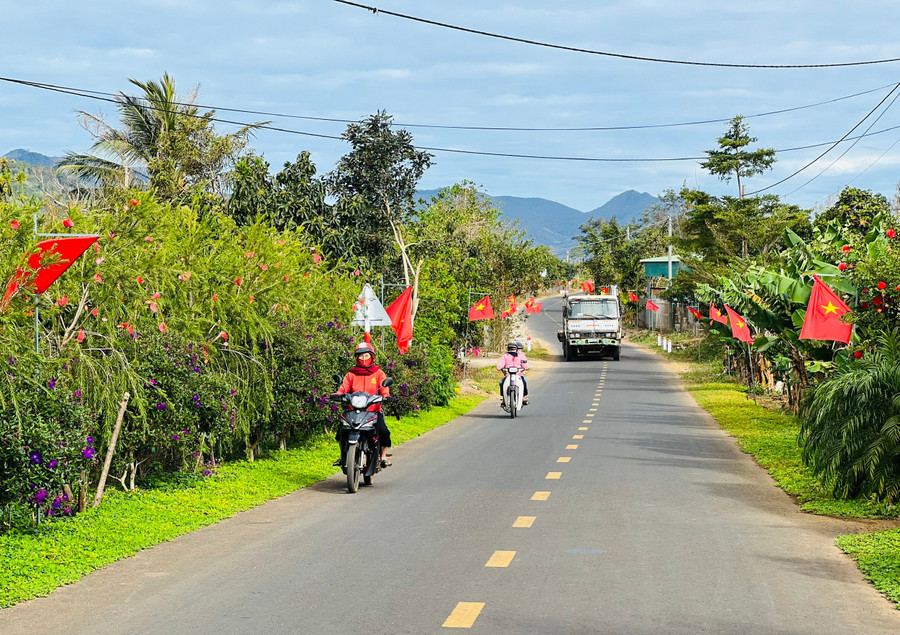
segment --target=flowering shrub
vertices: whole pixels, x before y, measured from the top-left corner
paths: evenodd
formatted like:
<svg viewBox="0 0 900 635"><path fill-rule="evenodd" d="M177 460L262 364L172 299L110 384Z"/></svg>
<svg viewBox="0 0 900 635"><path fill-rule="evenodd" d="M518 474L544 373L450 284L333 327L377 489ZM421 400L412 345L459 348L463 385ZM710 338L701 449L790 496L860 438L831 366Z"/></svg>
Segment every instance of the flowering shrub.
<svg viewBox="0 0 900 635"><path fill-rule="evenodd" d="M6 376L13 379L3 384L0 402L0 508L7 513L15 506L32 512L39 511L44 518L76 513L77 505L65 492L64 485L69 484L74 494L77 490L80 473L96 461L97 443L91 434L95 421L84 408L79 391L69 391L65 376L43 378L37 381L25 381L18 375L11 373Z"/></svg>

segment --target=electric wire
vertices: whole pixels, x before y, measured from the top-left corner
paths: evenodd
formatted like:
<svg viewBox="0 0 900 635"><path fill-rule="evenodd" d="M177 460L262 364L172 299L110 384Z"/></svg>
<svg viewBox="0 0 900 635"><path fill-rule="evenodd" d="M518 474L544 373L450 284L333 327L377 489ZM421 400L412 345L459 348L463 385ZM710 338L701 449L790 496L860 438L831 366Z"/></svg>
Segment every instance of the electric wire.
<svg viewBox="0 0 900 635"><path fill-rule="evenodd" d="M648 163L698 161L707 160L708 156L656 157L626 157L620 158L567 156L496 152L427 146L414 146L416 149L437 152L468 155L558 161L616 163ZM0 77L0 81L5 81L49 91L120 105L117 95L93 90L51 85L37 82ZM342 136L322 134L275 126L268 123L250 123L215 117L207 117L201 114L182 113L183 115L231 125L309 137L341 141L346 141ZM845 137L836 142L825 142L776 150L779 153L790 152L837 144L847 139ZM895 126L860 136L874 136L900 128ZM180 105L202 108L201 106L185 103ZM152 103L147 102L147 108L157 109ZM261 112L253 114L266 114Z"/></svg>
<svg viewBox="0 0 900 635"><path fill-rule="evenodd" d="M392 127L484 131L541 132L575 132L653 129L702 125L729 122L731 117L670 123L612 126L565 127L526 127L458 125L392 122ZM210 110L283 118L346 124L358 123L358 120L292 114L246 109L216 106L173 101L172 105L187 106ZM58 85L0 76L0 81L50 90L67 94L77 95L84 93L111 98L106 101L113 102L121 94ZM895 84L891 83L856 93L814 103L742 116L746 119L764 117L812 108L839 102L886 89Z"/></svg>
<svg viewBox="0 0 900 635"><path fill-rule="evenodd" d="M833 63L777 65L769 64L727 63L694 61L649 57L602 51L555 44L500 34L446 23L382 9L345 0L333 0L338 3L367 10L376 15L380 13L391 16L430 25L482 36L547 48L629 60L692 66L732 68L763 69L811 69L849 67L890 63L900 61L900 58L891 58L851 62Z"/></svg>
<svg viewBox="0 0 900 635"><path fill-rule="evenodd" d="M898 93L866 129L863 134L858 136L847 148L828 165L817 174L784 196L788 197L792 195L801 189L805 187L818 178L832 167L852 149L890 109L900 96L900 93Z"/></svg>
<svg viewBox="0 0 900 635"><path fill-rule="evenodd" d="M787 181L808 168L845 140L867 119L884 104L887 99L900 87L900 81L884 97L874 108L873 108L839 140L835 142L828 148L814 159L793 173L774 183L749 193L748 196L757 194L770 189Z"/></svg>

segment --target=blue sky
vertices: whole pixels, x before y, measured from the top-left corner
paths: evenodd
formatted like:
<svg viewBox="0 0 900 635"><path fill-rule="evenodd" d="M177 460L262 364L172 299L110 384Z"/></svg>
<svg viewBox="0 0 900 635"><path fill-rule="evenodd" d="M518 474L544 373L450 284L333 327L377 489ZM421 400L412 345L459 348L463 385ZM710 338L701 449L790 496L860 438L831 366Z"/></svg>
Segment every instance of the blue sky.
<svg viewBox="0 0 900 635"><path fill-rule="evenodd" d="M900 81L900 62L843 68L789 70L716 68L643 62L542 48L440 28L323 0L293 2L170 0L95 1L86 3L41 0L5 9L1 76L109 92L128 90L128 78L158 79L168 71L184 94L199 85L199 104L356 121L382 108L402 124L542 128L642 126L746 116L759 146L786 149L839 140ZM893 1L841 2L762 0L750 3L657 0L540 2L370 0L364 4L446 23L555 44L640 56L698 61L755 64L823 64L900 57L896 26L900 21L900 3ZM685 185L720 194L736 194L736 184L720 182L700 168L697 160L621 163L503 158L435 152L435 162L419 185L431 189L468 179L491 194L548 198L587 212L628 188L655 194ZM410 126L416 145L504 153L600 158L702 157L726 128L724 122L703 125L612 131L466 131ZM19 147L50 155L87 150L92 139L77 123L76 110L115 116L109 104L0 82L0 154ZM900 128L862 139L830 168L849 143L845 142L806 171L769 191L805 208L824 205L848 183L893 197L900 177ZM250 144L275 167L309 149L320 172L327 172L348 149L344 142L261 130ZM773 184L811 161L828 146L779 153L774 170L747 182L750 191ZM250 122L271 118L275 126L324 135L340 135L346 124L221 112L221 116ZM900 125L900 104L893 105L870 130L876 132ZM752 115L829 101L866 91L864 95L787 113L757 117Z"/></svg>

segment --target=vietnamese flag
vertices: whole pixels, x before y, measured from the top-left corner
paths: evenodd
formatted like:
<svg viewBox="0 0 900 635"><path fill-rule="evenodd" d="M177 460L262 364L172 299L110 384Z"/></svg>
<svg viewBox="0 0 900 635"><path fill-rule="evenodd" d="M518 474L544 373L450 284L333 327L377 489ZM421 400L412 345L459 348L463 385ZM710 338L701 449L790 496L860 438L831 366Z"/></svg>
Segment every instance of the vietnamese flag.
<svg viewBox="0 0 900 635"><path fill-rule="evenodd" d="M391 326L397 336L397 343L400 354L408 353L409 348L409 344L413 336L412 311L412 286L406 288L396 300L389 306L385 310L391 320Z"/></svg>
<svg viewBox="0 0 900 635"><path fill-rule="evenodd" d="M94 243L98 240L99 236L86 236L82 237L60 238L41 241L36 244L38 250L28 258L27 265L36 274L30 284L38 294L42 293ZM3 299L0 303L0 307L4 307L18 288L23 279L28 276L19 268L10 281L7 288ZM58 256L53 264L43 266L43 257L48 254Z"/></svg>
<svg viewBox="0 0 900 635"><path fill-rule="evenodd" d="M709 318L714 321L724 324L728 325L728 319L716 308L712 302L710 302L709 313Z"/></svg>
<svg viewBox="0 0 900 635"><path fill-rule="evenodd" d="M635 302L639 301L639 298L633 292L629 291L629 302Z"/></svg>
<svg viewBox="0 0 900 635"><path fill-rule="evenodd" d="M534 297L528 302L526 302L526 313L540 313L542 306L542 302L537 302L539 303L534 302Z"/></svg>
<svg viewBox="0 0 900 635"><path fill-rule="evenodd" d="M853 325L845 323L840 320L841 316L850 310L848 306L825 284L818 277L814 275L813 287L799 339L826 340L849 343Z"/></svg>
<svg viewBox="0 0 900 635"><path fill-rule="evenodd" d="M691 307L687 307L688 311L692 313L698 320L702 318L703 317L701 313L698 310Z"/></svg>
<svg viewBox="0 0 900 635"><path fill-rule="evenodd" d="M485 319L494 319L495 316L491 304L489 295L486 295L485 297L469 309L468 316L468 321L475 321Z"/></svg>
<svg viewBox="0 0 900 635"><path fill-rule="evenodd" d="M650 310L655 312L659 310L659 307L653 302L649 300L648 300L646 304L646 308Z"/></svg>
<svg viewBox="0 0 900 635"><path fill-rule="evenodd" d="M741 341L752 344L753 340L750 332L749 327L743 317L733 310L725 303L725 308L729 318L733 337Z"/></svg>

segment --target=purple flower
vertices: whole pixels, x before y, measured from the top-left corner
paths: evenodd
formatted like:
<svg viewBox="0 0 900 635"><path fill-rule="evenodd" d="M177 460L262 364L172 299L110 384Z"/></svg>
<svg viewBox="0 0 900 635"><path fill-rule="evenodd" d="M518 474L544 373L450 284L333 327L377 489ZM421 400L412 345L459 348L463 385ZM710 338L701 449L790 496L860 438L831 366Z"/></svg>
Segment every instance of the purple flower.
<svg viewBox="0 0 900 635"><path fill-rule="evenodd" d="M31 463L36 465L42 463L42 458L39 452L35 451L30 453L29 458Z"/></svg>
<svg viewBox="0 0 900 635"><path fill-rule="evenodd" d="M58 461L54 459L48 463L48 467L49 469L53 469L57 467L58 463Z"/></svg>
<svg viewBox="0 0 900 635"><path fill-rule="evenodd" d="M205 470L204 473L205 476L209 476L211 475L211 471L209 470Z"/></svg>
<svg viewBox="0 0 900 635"><path fill-rule="evenodd" d="M81 390L77 389L74 392L75 396L79 398L83 397L82 396Z"/></svg>
<svg viewBox="0 0 900 635"><path fill-rule="evenodd" d="M349 338L349 342L352 343L354 342L354 338L352 336Z"/></svg>
<svg viewBox="0 0 900 635"><path fill-rule="evenodd" d="M94 448L90 447L89 447L82 450L83 457L88 460L94 459L93 458L96 452Z"/></svg>
<svg viewBox="0 0 900 635"><path fill-rule="evenodd" d="M327 326L330 328L333 328L334 326L334 322L329 321Z"/></svg>
<svg viewBox="0 0 900 635"><path fill-rule="evenodd" d="M305 336L308 341L310 338L311 340L312 336L311 334L306 334L306 336Z"/></svg>
<svg viewBox="0 0 900 635"><path fill-rule="evenodd" d="M191 429L184 429L183 432L185 434L189 434L190 430Z"/></svg>
<svg viewBox="0 0 900 635"><path fill-rule="evenodd" d="M198 394L194 394L192 397L193 400L195 401L199 401L200 398Z"/></svg>
<svg viewBox="0 0 900 635"><path fill-rule="evenodd" d="M193 371L196 372L200 372L200 367L198 366L194 366Z"/></svg>
<svg viewBox="0 0 900 635"><path fill-rule="evenodd" d="M60 498L56 498L51 504L51 506L54 510L59 508L61 506L62 502Z"/></svg>
<svg viewBox="0 0 900 635"><path fill-rule="evenodd" d="M231 396L234 396L236 394L236 390L235 389L231 389L230 392Z"/></svg>
<svg viewBox="0 0 900 635"><path fill-rule="evenodd" d="M44 503L48 495L47 491L41 488L37 492L34 497L34 502L39 505Z"/></svg>
<svg viewBox="0 0 900 635"><path fill-rule="evenodd" d="M67 508L64 509L64 513L67 515L71 516L72 514L72 513L71 509L67 507Z"/></svg>
<svg viewBox="0 0 900 635"><path fill-rule="evenodd" d="M155 386L157 382L156 381L156 380L151 378L149 381L150 381L150 384Z"/></svg>
<svg viewBox="0 0 900 635"><path fill-rule="evenodd" d="M194 402L194 406L197 408L199 408L203 405L199 402Z"/></svg>
<svg viewBox="0 0 900 635"><path fill-rule="evenodd" d="M16 358L15 358L11 356L9 357L8 358L8 364L11 366L15 365L17 362Z"/></svg>
<svg viewBox="0 0 900 635"><path fill-rule="evenodd" d="M92 446L94 442L94 440L92 436L88 436L86 439L87 444L88 446Z"/></svg>
<svg viewBox="0 0 900 635"><path fill-rule="evenodd" d="M156 409L161 411L166 409L166 407L167 407L165 403L157 403L156 405Z"/></svg>
<svg viewBox="0 0 900 635"><path fill-rule="evenodd" d="M179 435L177 434L173 434L172 436L173 440L179 440Z"/></svg>
<svg viewBox="0 0 900 635"><path fill-rule="evenodd" d="M48 383L48 388L50 389L54 389L56 384L55 379L51 378Z"/></svg>

